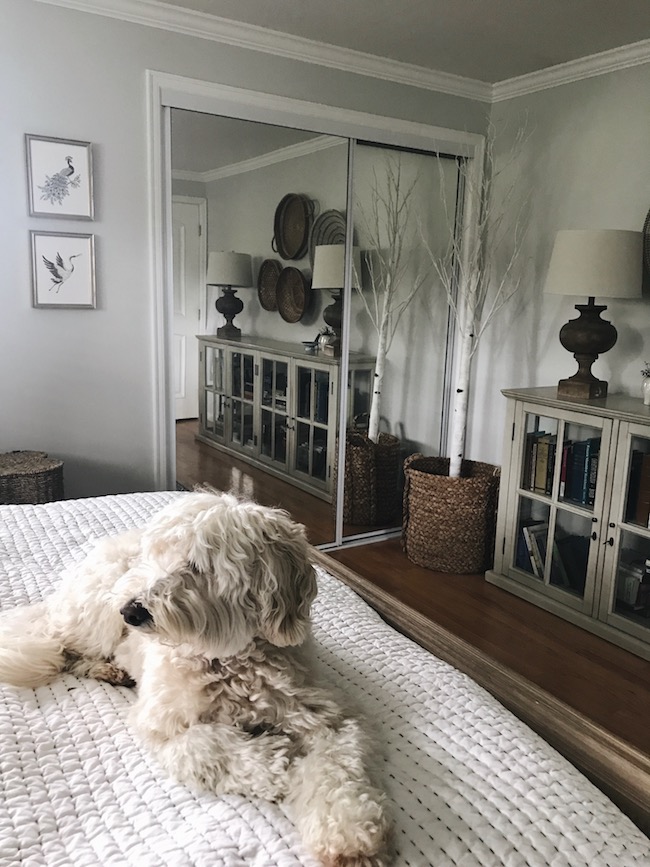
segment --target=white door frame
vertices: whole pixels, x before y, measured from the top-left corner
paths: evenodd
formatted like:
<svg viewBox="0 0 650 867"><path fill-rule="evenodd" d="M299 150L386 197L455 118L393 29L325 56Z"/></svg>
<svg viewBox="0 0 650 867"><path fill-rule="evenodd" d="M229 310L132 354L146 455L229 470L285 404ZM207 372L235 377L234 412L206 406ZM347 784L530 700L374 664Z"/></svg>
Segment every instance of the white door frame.
<svg viewBox="0 0 650 867"><path fill-rule="evenodd" d="M464 156L471 160L472 169L477 181L467 187L480 190L479 180L483 169L484 139L482 135L350 110L148 70L147 75L149 153L148 172L151 232L150 245L153 308L154 434L155 483L158 490L175 488L175 443L174 406L171 385L172 312L171 189L171 135L170 108L177 108L232 117L390 145ZM468 200L465 209L465 219L469 232L473 229L476 203ZM347 359L342 357L341 382L347 379Z"/></svg>
<svg viewBox="0 0 650 867"><path fill-rule="evenodd" d="M185 204L195 206L198 211L199 233L198 241L200 266L199 277L199 317L194 326L201 335L207 332L207 308L208 304L207 287L205 280L205 275L207 264L207 198L198 196L190 196L179 194L172 194L172 209L174 204ZM187 350L184 351L185 361L187 360ZM175 418L179 408L175 407ZM197 350L197 367L198 365L198 348ZM197 384L197 401L198 399L198 382Z"/></svg>

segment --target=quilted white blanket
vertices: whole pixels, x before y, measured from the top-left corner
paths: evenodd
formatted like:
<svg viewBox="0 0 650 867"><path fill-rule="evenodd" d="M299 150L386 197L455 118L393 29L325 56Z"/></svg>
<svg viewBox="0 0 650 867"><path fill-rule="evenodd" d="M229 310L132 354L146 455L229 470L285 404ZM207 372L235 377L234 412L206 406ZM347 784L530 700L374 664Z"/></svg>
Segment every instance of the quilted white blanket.
<svg viewBox="0 0 650 867"><path fill-rule="evenodd" d="M383 783L391 799L395 823L395 865L402 867L582 867L650 865L650 842L600 791L473 681L391 629L368 606L338 580L319 569L319 595L313 610L320 662L366 711L384 745ZM316 867L281 806L234 796L198 795L166 778L150 755L133 739L125 719L133 697L129 690L65 676L49 686L33 690L0 686L0 865L179 867L204 865L214 867ZM83 557L95 538L139 525L177 493L116 496L35 506L0 506L0 609L40 599L55 586L60 568Z"/></svg>

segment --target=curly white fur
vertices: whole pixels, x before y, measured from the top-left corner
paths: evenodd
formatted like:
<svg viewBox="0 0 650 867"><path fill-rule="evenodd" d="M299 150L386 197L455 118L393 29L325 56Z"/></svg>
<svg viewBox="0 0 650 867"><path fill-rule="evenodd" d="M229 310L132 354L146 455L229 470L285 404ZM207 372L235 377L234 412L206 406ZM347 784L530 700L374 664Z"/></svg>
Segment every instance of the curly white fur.
<svg viewBox="0 0 650 867"><path fill-rule="evenodd" d="M64 574L60 588L42 603L8 612L0 617L0 681L31 687L46 683L63 670L139 689L132 713L133 726L169 774L185 784L217 793L237 793L288 802L307 846L328 866L382 865L389 828L383 794L371 784L365 761L367 747L359 722L345 714L328 693L310 684L310 673L297 649L308 637L310 605L317 589L303 527L292 522L286 512L240 501L230 495L204 492L184 495L160 512L144 529L101 541L83 562Z"/></svg>

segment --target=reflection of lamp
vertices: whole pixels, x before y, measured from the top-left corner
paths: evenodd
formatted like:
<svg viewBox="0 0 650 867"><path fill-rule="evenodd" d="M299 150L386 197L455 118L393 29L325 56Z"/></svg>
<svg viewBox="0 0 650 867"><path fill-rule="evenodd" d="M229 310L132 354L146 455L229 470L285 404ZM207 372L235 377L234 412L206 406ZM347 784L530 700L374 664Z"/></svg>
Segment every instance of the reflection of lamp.
<svg viewBox="0 0 650 867"><path fill-rule="evenodd" d="M236 296L235 287L250 287L253 283L252 276L251 255L233 252L209 252L206 280L207 285L223 286L223 294L216 301L216 310L226 318L226 324L217 329L217 336L232 339L241 338L241 330L232 324L234 317L242 311L244 305L240 298Z"/></svg>
<svg viewBox="0 0 650 867"><path fill-rule="evenodd" d="M336 336L335 351L340 350L340 345L342 314L342 290L344 286L345 260L345 244L321 245L315 247L312 281L311 285L312 289L327 289L332 291L333 303L324 309L323 316L324 322L333 329ZM360 262L359 248L353 248L353 264L351 280L351 288L359 288Z"/></svg>
<svg viewBox="0 0 650 867"><path fill-rule="evenodd" d="M552 294L588 296L588 304L575 305L581 316L566 323L560 331L560 342L564 348L573 353L579 367L578 372L568 379L559 380L558 396L586 399L601 398L607 396L607 382L596 379L590 368L599 355L611 349L617 341L617 331L611 323L600 318L600 314L607 309L606 305L594 305L594 295L612 298L640 298L642 283L642 233L624 230L562 230L557 233L544 290Z"/></svg>

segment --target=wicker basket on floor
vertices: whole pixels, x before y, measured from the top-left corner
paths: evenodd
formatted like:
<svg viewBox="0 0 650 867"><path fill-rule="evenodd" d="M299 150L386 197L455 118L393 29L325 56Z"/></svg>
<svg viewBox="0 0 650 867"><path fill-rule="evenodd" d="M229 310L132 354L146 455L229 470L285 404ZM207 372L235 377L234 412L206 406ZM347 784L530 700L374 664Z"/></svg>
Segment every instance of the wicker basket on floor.
<svg viewBox="0 0 650 867"><path fill-rule="evenodd" d="M63 461L49 458L45 452L35 451L13 451L0 454L0 504L33 504L44 503L63 499Z"/></svg>
<svg viewBox="0 0 650 867"><path fill-rule="evenodd" d="M405 482L403 508L402 546L410 560L417 564L435 571L463 574L483 572L491 566L493 557L500 469L492 465L473 461L463 461L461 478L448 477L449 459L414 454L404 462Z"/></svg>
<svg viewBox="0 0 650 867"><path fill-rule="evenodd" d="M400 440L391 434L381 433L377 445L370 440L365 432L348 431L346 438L346 457L343 514L344 523L366 526L374 526L398 520L398 513L400 504L399 485L400 455ZM336 489L337 462L338 453L335 462L333 489ZM335 497L332 508L335 515L336 503Z"/></svg>

